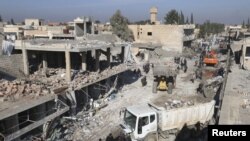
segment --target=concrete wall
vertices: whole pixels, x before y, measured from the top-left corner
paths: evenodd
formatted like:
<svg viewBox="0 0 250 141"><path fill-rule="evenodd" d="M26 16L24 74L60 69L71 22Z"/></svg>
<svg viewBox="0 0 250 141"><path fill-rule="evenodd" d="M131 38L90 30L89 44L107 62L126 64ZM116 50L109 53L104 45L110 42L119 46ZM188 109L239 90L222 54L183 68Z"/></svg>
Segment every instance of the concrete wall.
<svg viewBox="0 0 250 141"><path fill-rule="evenodd" d="M8 74L8 75L16 77L21 77L23 76L21 72L23 71L23 67L22 56L21 52L20 54L12 54L11 56L3 55L2 54L2 43L3 37L4 36L0 35L0 73ZM0 23L0 32L3 32L3 23Z"/></svg>
<svg viewBox="0 0 250 141"><path fill-rule="evenodd" d="M66 26L47 26L48 33L49 32L53 34L63 34L63 30L66 29Z"/></svg>
<svg viewBox="0 0 250 141"><path fill-rule="evenodd" d="M182 51L183 43L184 31L182 26L176 25L129 25L129 27L133 32L135 39L136 42L151 42L160 43L163 45L163 49L168 50L173 50L181 52ZM153 35L148 35L151 33Z"/></svg>
<svg viewBox="0 0 250 141"><path fill-rule="evenodd" d="M47 31L37 30L24 30L24 35L25 37L28 36L43 35L48 35L48 32Z"/></svg>
<svg viewBox="0 0 250 141"><path fill-rule="evenodd" d="M21 32L20 26L12 25L8 26L5 26L4 28L4 32L9 33L16 33Z"/></svg>
<svg viewBox="0 0 250 141"><path fill-rule="evenodd" d="M11 76L18 77L23 77L23 63L22 54L12 54L11 56L1 55L0 56L0 71L7 74Z"/></svg>
<svg viewBox="0 0 250 141"><path fill-rule="evenodd" d="M75 33L77 37L85 35L84 34L84 26L83 28L84 24L80 23L81 24L76 23L75 26Z"/></svg>
<svg viewBox="0 0 250 141"><path fill-rule="evenodd" d="M7 34L12 34L16 35L17 39L20 39L22 37L23 31L21 28L21 26L17 25L5 25L5 27L3 29L4 33Z"/></svg>
<svg viewBox="0 0 250 141"><path fill-rule="evenodd" d="M4 37L1 33L3 33L3 24L4 23L0 22L0 56L2 53L2 41Z"/></svg>
<svg viewBox="0 0 250 141"><path fill-rule="evenodd" d="M41 25L40 20L38 19L25 19L25 25L28 26L37 26Z"/></svg>

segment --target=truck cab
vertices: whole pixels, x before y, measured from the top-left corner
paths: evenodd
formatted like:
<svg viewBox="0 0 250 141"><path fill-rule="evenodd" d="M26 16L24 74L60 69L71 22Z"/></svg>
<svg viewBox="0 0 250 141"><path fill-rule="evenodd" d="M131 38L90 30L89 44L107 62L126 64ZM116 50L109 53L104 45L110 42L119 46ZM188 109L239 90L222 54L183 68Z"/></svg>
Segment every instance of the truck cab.
<svg viewBox="0 0 250 141"><path fill-rule="evenodd" d="M249 37L246 41L245 39L245 42L242 47L242 52L241 59L240 63L241 61L241 67L247 70L250 70L250 40Z"/></svg>
<svg viewBox="0 0 250 141"><path fill-rule="evenodd" d="M130 136L132 141L139 140L143 140L148 134L157 132L157 114L153 109L146 105L144 106L131 106L126 108L124 115L124 119L122 124L121 125L122 128L125 133L125 134Z"/></svg>

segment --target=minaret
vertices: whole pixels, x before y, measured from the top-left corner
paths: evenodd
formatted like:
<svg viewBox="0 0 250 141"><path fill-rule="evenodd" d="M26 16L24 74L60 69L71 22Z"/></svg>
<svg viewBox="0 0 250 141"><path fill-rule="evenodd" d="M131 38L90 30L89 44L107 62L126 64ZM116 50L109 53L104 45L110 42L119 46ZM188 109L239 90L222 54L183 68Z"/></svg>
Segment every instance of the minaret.
<svg viewBox="0 0 250 141"><path fill-rule="evenodd" d="M150 20L151 24L156 24L157 20L157 15L158 11L156 7L152 7L150 10Z"/></svg>

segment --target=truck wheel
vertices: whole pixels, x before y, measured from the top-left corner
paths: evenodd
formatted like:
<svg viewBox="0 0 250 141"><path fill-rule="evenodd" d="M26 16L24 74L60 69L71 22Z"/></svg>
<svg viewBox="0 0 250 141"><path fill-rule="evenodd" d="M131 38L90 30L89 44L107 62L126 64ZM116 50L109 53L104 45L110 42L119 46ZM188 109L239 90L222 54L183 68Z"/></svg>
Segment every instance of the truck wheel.
<svg viewBox="0 0 250 141"><path fill-rule="evenodd" d="M156 136L155 134L150 134L147 136L146 137L144 140L145 141L157 141Z"/></svg>
<svg viewBox="0 0 250 141"><path fill-rule="evenodd" d="M157 86L158 82L156 81L153 82L152 93L157 93Z"/></svg>
<svg viewBox="0 0 250 141"><path fill-rule="evenodd" d="M172 94L173 84L174 83L170 82L168 84L168 94Z"/></svg>

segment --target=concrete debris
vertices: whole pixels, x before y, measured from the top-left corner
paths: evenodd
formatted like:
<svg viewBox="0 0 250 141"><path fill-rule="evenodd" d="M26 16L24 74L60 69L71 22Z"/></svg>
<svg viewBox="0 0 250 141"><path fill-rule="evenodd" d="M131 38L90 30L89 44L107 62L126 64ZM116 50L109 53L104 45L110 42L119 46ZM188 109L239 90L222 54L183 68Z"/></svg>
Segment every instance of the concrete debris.
<svg viewBox="0 0 250 141"><path fill-rule="evenodd" d="M172 100L174 99L170 99L165 103L165 107L167 110L172 109L183 107L190 106L194 105L195 103L192 101L177 100L176 99Z"/></svg>
<svg viewBox="0 0 250 141"><path fill-rule="evenodd" d="M18 80L12 81L0 80L0 101L14 101L22 97L29 95L31 95L35 97L42 96L48 94L54 93L55 94L60 93L68 89L68 88L79 89L88 84L90 84L101 80L107 78L112 75L122 72L127 69L127 66L124 64L120 65L118 65L113 67L109 69L105 69L104 71L100 72L76 71L72 70L73 78L72 82L68 84L63 76L64 73L65 75L65 69L54 69L50 68L45 70L47 71L41 70L37 71L24 80Z"/></svg>
<svg viewBox="0 0 250 141"><path fill-rule="evenodd" d="M194 57L195 55L196 57L196 51L195 53L194 49L186 47L183 49L182 56L183 56L187 58L191 58L190 59Z"/></svg>
<svg viewBox="0 0 250 141"><path fill-rule="evenodd" d="M216 76L218 77L214 77L210 79L208 79L205 81L205 85L217 85L222 83L223 81L223 77L221 76Z"/></svg>
<svg viewBox="0 0 250 141"><path fill-rule="evenodd" d="M99 73L100 72L80 72L75 75L74 79L71 84L71 87L75 89L83 88L81 87L89 83L93 83L99 81L99 80L107 78L112 75L117 74L121 72L122 72L127 69L127 66L124 64L123 64L116 66L112 67L112 70L111 68L103 70L103 71Z"/></svg>
<svg viewBox="0 0 250 141"><path fill-rule="evenodd" d="M243 109L247 109L250 108L250 100L248 99L243 99L242 109L243 107Z"/></svg>
<svg viewBox="0 0 250 141"><path fill-rule="evenodd" d="M50 91L46 85L44 84L39 83L35 82L28 81L22 80L17 80L11 81L1 80L0 85L0 95L1 101L13 101L13 102L17 100L22 97L29 96L27 95L31 95L34 97L42 96L50 93Z"/></svg>

